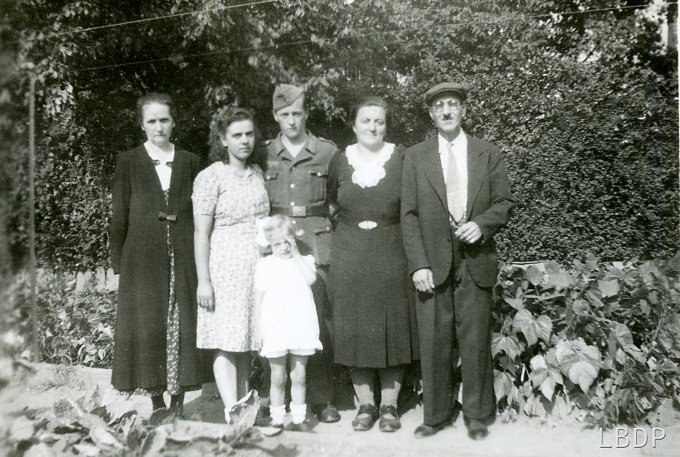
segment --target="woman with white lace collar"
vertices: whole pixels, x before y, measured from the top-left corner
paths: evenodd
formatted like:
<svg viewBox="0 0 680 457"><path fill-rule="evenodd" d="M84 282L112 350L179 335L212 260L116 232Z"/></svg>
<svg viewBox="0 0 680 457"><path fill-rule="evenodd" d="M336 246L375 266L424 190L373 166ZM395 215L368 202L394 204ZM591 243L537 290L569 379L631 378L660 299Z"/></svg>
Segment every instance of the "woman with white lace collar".
<svg viewBox="0 0 680 457"><path fill-rule="evenodd" d="M333 311L335 363L348 366L360 406L352 425L356 431L369 430L379 417L379 429L388 433L400 428L397 401L405 367L418 357L413 301L413 291L409 281L399 222L403 149L384 140L391 123L389 105L380 97L363 97L350 111L350 120L357 142L335 157L330 166L328 184L329 204L337 215L337 224L334 232L328 283L328 292ZM373 387L376 376L381 380L381 400L379 410L375 405Z"/></svg>

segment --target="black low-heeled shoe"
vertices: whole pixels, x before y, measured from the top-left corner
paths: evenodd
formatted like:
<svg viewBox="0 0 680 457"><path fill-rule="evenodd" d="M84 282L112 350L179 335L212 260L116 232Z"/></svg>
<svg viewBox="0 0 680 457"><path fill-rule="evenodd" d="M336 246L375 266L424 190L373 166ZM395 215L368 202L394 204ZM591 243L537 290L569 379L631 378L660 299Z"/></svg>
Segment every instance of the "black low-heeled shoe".
<svg viewBox="0 0 680 457"><path fill-rule="evenodd" d="M352 425L355 431L365 431L370 430L379 416L378 412L378 408L374 405L365 404L360 406L356 417L352 421Z"/></svg>
<svg viewBox="0 0 680 457"><path fill-rule="evenodd" d="M379 429L384 432L393 432L401 428L401 423L397 411L395 407L390 405L381 405L379 412L380 416L379 425Z"/></svg>

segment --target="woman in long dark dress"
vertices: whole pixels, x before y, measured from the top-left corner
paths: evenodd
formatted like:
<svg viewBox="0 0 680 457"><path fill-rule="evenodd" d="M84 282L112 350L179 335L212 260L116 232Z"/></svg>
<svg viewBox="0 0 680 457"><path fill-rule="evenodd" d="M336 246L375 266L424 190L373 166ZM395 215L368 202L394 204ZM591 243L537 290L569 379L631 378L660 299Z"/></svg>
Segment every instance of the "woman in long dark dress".
<svg viewBox="0 0 680 457"><path fill-rule="evenodd" d="M118 305L116 316L112 385L119 391L151 396L153 410L165 407L163 394L166 390L171 396L170 407L181 415L184 392L200 388L206 377L203 353L196 348L196 291L197 283L193 251L193 216L191 196L193 180L200 170L199 157L177 147L170 141L174 122L173 102L169 95L153 93L140 97L137 103L138 119L147 139L144 144L132 150L118 153L113 190L113 208L110 232L111 258L114 273L120 273Z"/></svg>
<svg viewBox="0 0 680 457"><path fill-rule="evenodd" d="M385 101L377 97L365 97L351 109L350 118L357 142L335 157L329 169L328 190L330 205L338 215L337 228L334 232L329 275L329 296L333 309L334 342L336 363L350 367L350 372L360 407L353 424L354 430L369 430L379 416L381 431L393 431L401 427L397 412L397 400L406 365L417 359L415 314L413 306L413 293L403 250L399 219L403 149L384 141L389 111ZM381 403L379 411L374 402L373 384L377 375L381 381Z"/></svg>

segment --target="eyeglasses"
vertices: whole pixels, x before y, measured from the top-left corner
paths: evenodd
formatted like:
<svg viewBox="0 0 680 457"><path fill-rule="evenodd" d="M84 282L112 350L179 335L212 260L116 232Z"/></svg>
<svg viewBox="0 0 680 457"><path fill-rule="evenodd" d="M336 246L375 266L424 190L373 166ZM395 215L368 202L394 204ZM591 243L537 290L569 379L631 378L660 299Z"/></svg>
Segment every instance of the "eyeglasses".
<svg viewBox="0 0 680 457"><path fill-rule="evenodd" d="M439 113L443 112L445 107L448 107L450 111L460 111L463 105L457 101L453 100L448 100L444 101L439 101L433 104L432 108L434 112Z"/></svg>

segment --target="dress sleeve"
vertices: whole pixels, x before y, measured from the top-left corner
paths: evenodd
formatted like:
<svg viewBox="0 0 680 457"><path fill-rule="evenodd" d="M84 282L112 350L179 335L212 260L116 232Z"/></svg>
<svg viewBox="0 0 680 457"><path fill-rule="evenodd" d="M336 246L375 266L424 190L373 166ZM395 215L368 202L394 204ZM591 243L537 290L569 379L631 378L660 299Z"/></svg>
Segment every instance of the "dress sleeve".
<svg viewBox="0 0 680 457"><path fill-rule="evenodd" d="M117 275L120 271L123 246L127 235L131 187L130 181L129 164L124 153L119 153L113 182L112 195L112 216L110 226L110 239L111 261L112 269Z"/></svg>
<svg viewBox="0 0 680 457"><path fill-rule="evenodd" d="M192 197L193 209L194 215L208 215L213 216L215 212L218 200L219 192L219 177L215 167L209 167L199 173L194 181Z"/></svg>
<svg viewBox="0 0 680 457"><path fill-rule="evenodd" d="M264 291L266 288L267 268L267 260L266 262L267 256L259 259L256 265L254 277L254 286L256 290Z"/></svg>
<svg viewBox="0 0 680 457"><path fill-rule="evenodd" d="M338 182L338 164L341 154L339 153L335 153L330 161L327 182L327 199L326 204L328 208L331 220L335 221L340 212L340 208L337 202Z"/></svg>

